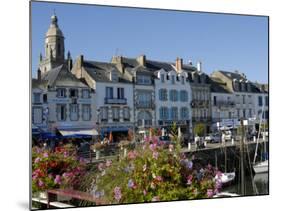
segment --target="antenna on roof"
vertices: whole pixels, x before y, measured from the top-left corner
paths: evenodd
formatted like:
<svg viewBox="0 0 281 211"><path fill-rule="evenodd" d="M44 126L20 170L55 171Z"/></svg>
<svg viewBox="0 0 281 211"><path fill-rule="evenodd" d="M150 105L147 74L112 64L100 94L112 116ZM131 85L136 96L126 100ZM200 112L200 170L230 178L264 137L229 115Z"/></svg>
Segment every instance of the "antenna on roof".
<svg viewBox="0 0 281 211"><path fill-rule="evenodd" d="M119 49L120 48L116 48L115 55L116 57L118 55Z"/></svg>

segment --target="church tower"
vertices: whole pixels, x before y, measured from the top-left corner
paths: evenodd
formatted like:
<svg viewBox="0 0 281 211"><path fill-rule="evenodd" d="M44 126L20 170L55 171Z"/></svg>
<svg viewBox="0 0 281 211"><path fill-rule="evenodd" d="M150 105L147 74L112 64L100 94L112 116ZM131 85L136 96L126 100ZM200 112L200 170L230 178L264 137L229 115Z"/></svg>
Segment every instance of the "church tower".
<svg viewBox="0 0 281 211"><path fill-rule="evenodd" d="M43 74L50 70L51 69L56 67L62 64L66 63L64 55L65 53L64 42L64 38L63 34L58 25L58 20L56 15L55 14L51 16L51 23L45 37L45 45L44 43L45 52L44 57L40 54L39 68Z"/></svg>

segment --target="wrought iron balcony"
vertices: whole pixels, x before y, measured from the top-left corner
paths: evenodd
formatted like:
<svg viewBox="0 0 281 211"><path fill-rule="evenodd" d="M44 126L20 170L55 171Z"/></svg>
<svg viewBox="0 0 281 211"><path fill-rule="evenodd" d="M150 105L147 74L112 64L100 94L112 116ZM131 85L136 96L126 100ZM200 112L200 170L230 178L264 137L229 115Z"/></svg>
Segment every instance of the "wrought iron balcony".
<svg viewBox="0 0 281 211"><path fill-rule="evenodd" d="M127 104L127 99L125 98L120 99L118 98L104 98L104 103L107 104Z"/></svg>

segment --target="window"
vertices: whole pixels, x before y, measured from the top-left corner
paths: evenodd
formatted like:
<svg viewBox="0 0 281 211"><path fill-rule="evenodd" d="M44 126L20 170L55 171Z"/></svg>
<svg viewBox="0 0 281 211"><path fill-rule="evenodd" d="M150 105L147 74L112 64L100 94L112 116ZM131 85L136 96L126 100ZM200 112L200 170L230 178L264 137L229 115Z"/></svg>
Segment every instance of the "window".
<svg viewBox="0 0 281 211"><path fill-rule="evenodd" d="M178 91L176 90L170 90L170 101L176 102L177 100L178 102Z"/></svg>
<svg viewBox="0 0 281 211"><path fill-rule="evenodd" d="M230 112L228 112L228 118L231 119L232 117L232 113Z"/></svg>
<svg viewBox="0 0 281 211"><path fill-rule="evenodd" d="M38 107L36 107L32 109L32 123L37 124L41 124L42 122L42 108Z"/></svg>
<svg viewBox="0 0 281 211"><path fill-rule="evenodd" d="M90 91L87 89L83 89L82 92L82 98L90 98Z"/></svg>
<svg viewBox="0 0 281 211"><path fill-rule="evenodd" d="M183 76L181 76L181 83L184 84L185 82L185 77Z"/></svg>
<svg viewBox="0 0 281 211"><path fill-rule="evenodd" d="M237 118L240 118L240 109L237 109Z"/></svg>
<svg viewBox="0 0 281 211"><path fill-rule="evenodd" d="M213 98L214 106L218 105L217 104L217 97L215 95Z"/></svg>
<svg viewBox="0 0 281 211"><path fill-rule="evenodd" d="M130 109L128 107L124 107L123 110L123 118L125 121L129 121L130 119Z"/></svg>
<svg viewBox="0 0 281 211"><path fill-rule="evenodd" d="M62 98L66 97L66 89L62 88L58 88L57 91L57 97Z"/></svg>
<svg viewBox="0 0 281 211"><path fill-rule="evenodd" d="M168 108L166 107L162 107L159 109L160 119L163 120L167 120L168 118Z"/></svg>
<svg viewBox="0 0 281 211"><path fill-rule="evenodd" d="M250 94L249 96L248 94L248 103L251 104L252 102L252 100L250 99L252 99Z"/></svg>
<svg viewBox="0 0 281 211"><path fill-rule="evenodd" d="M247 103L245 101L245 95L242 96L243 104Z"/></svg>
<svg viewBox="0 0 281 211"><path fill-rule="evenodd" d="M152 94L149 92L138 92L137 97L137 102L138 106L145 107L147 108L152 106Z"/></svg>
<svg viewBox="0 0 281 211"><path fill-rule="evenodd" d="M113 87L106 87L106 98L111 99L113 99Z"/></svg>
<svg viewBox="0 0 281 211"><path fill-rule="evenodd" d="M172 107L171 110L171 114L170 112L171 116L170 116L172 120L177 120L178 118L178 108L176 107Z"/></svg>
<svg viewBox="0 0 281 211"><path fill-rule="evenodd" d="M76 89L70 89L70 95L71 99L73 97L78 97L78 90Z"/></svg>
<svg viewBox="0 0 281 211"><path fill-rule="evenodd" d="M249 117L252 117L252 109L249 109Z"/></svg>
<svg viewBox="0 0 281 211"><path fill-rule="evenodd" d="M64 104L58 104L57 107L57 120L60 121L65 121L66 119L66 105Z"/></svg>
<svg viewBox="0 0 281 211"><path fill-rule="evenodd" d="M137 116L138 122L138 126L151 126L152 124L152 114L151 116L150 112L146 111L142 111L138 113L138 118Z"/></svg>
<svg viewBox="0 0 281 211"><path fill-rule="evenodd" d="M246 118L246 111L247 110L243 109L243 118Z"/></svg>
<svg viewBox="0 0 281 211"><path fill-rule="evenodd" d="M265 106L268 106L269 104L268 96L265 96Z"/></svg>
<svg viewBox="0 0 281 211"><path fill-rule="evenodd" d="M163 101L167 101L168 96L167 95L167 90L165 89L160 89L159 92L159 100Z"/></svg>
<svg viewBox="0 0 281 211"><path fill-rule="evenodd" d="M262 96L259 96L258 100L259 106L263 106L263 100Z"/></svg>
<svg viewBox="0 0 281 211"><path fill-rule="evenodd" d="M70 107L70 120L73 121L77 121L78 119L78 112L79 114L78 109L78 104L71 104Z"/></svg>
<svg viewBox="0 0 281 211"><path fill-rule="evenodd" d="M39 93L35 93L33 94L34 98L34 103L37 104L35 103L40 103L41 100L40 99L41 94Z"/></svg>
<svg viewBox="0 0 281 211"><path fill-rule="evenodd" d="M110 75L110 80L114 82L118 82L118 73L114 70L113 70L109 73Z"/></svg>
<svg viewBox="0 0 281 211"><path fill-rule="evenodd" d="M124 88L117 88L117 98L120 99L124 99Z"/></svg>
<svg viewBox="0 0 281 211"><path fill-rule="evenodd" d="M47 103L48 99L47 101L47 94L43 94L43 103Z"/></svg>
<svg viewBox="0 0 281 211"><path fill-rule="evenodd" d="M119 121L120 115L119 117L120 111L119 107L112 107L112 115L113 121Z"/></svg>
<svg viewBox="0 0 281 211"><path fill-rule="evenodd" d="M142 84L146 85L147 84L151 84L151 81L150 76L140 75L138 76L137 77L137 82L138 84Z"/></svg>
<svg viewBox="0 0 281 211"><path fill-rule="evenodd" d="M164 83L165 81L165 75L163 74L160 75L161 79L161 82Z"/></svg>
<svg viewBox="0 0 281 211"><path fill-rule="evenodd" d="M91 118L91 108L89 104L86 104L82 105L82 119L85 121L89 121Z"/></svg>
<svg viewBox="0 0 281 211"><path fill-rule="evenodd" d="M101 116L101 121L107 121L108 119L108 107L102 107L101 109L100 118Z"/></svg>
<svg viewBox="0 0 281 211"><path fill-rule="evenodd" d="M188 108L184 107L182 107L181 110L181 119L183 120L187 120L189 115L188 114Z"/></svg>
<svg viewBox="0 0 281 211"><path fill-rule="evenodd" d="M172 75L171 78L171 83L174 84L175 84L175 75Z"/></svg>
<svg viewBox="0 0 281 211"><path fill-rule="evenodd" d="M187 102L188 100L188 95L187 91L183 90L181 90L180 93L180 100L183 102Z"/></svg>

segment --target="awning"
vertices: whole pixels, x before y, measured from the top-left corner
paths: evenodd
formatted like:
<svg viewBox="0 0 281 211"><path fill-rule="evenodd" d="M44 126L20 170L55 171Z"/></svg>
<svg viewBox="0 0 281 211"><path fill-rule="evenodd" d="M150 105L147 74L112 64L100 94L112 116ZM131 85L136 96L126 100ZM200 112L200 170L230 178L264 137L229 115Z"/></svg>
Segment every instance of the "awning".
<svg viewBox="0 0 281 211"><path fill-rule="evenodd" d="M97 130L93 129L90 129L86 130L59 130L59 132L60 132L62 136L94 136L98 135L98 134Z"/></svg>

